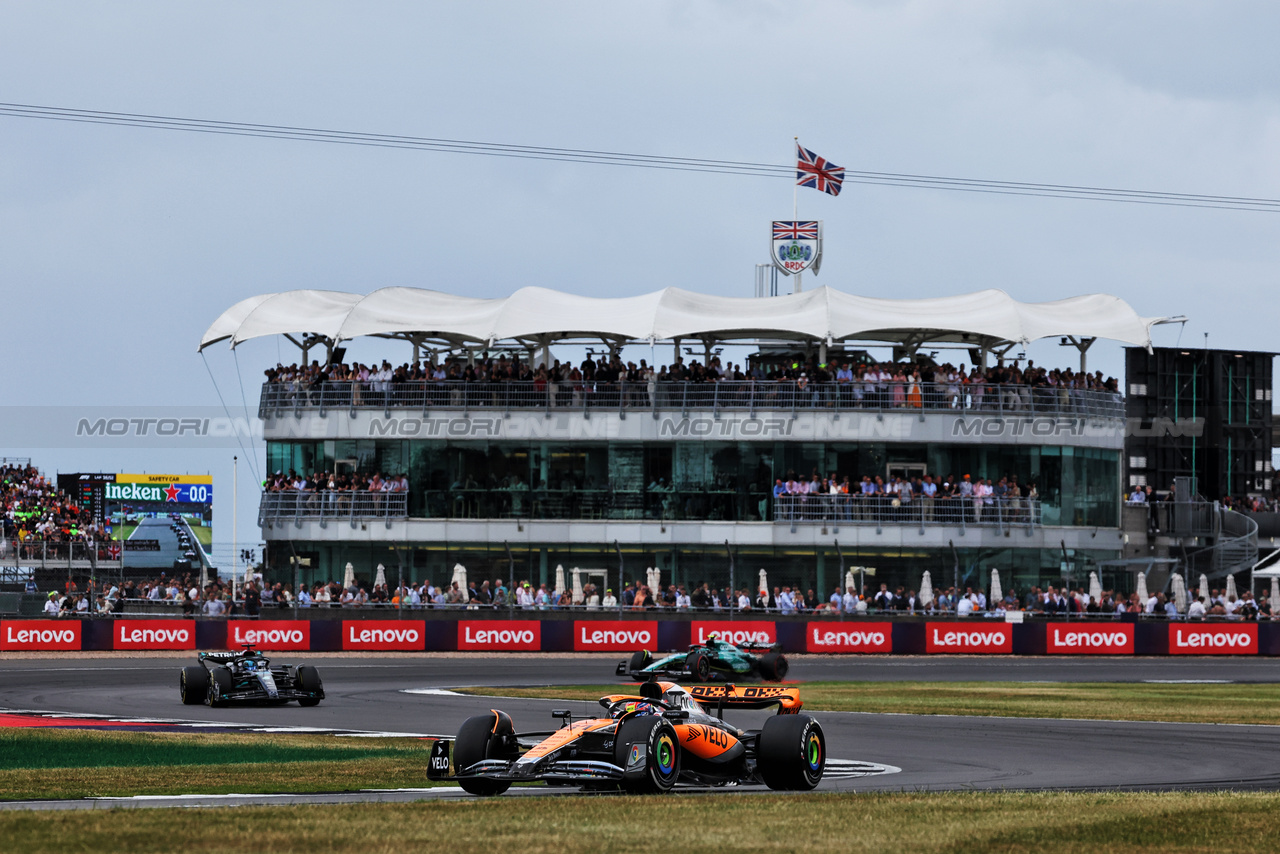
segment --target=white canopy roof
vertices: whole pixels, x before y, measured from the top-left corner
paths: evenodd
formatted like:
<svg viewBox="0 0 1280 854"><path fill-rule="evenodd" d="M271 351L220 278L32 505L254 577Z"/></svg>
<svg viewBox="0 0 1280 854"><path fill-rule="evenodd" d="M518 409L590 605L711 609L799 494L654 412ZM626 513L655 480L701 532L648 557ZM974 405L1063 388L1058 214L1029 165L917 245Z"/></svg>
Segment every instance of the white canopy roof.
<svg viewBox="0 0 1280 854"><path fill-rule="evenodd" d="M670 340L677 338L710 338L718 341L745 338L935 342L1024 343L1048 337L1104 338L1149 348L1151 327L1171 318L1143 318L1120 298L1097 293L1042 303L1022 303L995 288L951 297L923 299L890 299L856 296L825 287L797 294L764 298L720 297L671 288L630 298L592 298L536 287L521 288L505 299L481 299L416 288L389 287L364 296L334 291L300 290L256 296L237 303L218 317L201 338L200 349L229 338L232 347L252 338L282 334L318 337L334 343L361 336L389 336L480 343L519 339L544 342L566 339Z"/></svg>

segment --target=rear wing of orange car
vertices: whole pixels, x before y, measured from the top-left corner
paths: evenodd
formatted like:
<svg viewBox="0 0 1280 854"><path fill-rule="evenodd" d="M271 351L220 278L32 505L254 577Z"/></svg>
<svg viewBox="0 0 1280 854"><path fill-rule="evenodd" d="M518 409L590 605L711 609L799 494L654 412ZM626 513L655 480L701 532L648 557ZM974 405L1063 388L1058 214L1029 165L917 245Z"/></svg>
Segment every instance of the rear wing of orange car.
<svg viewBox="0 0 1280 854"><path fill-rule="evenodd" d="M686 689L696 702L709 712L714 708L721 710L728 708L739 709L765 709L777 706L779 714L797 714L803 706L797 687L766 686L737 686L733 684L699 685L690 686Z"/></svg>

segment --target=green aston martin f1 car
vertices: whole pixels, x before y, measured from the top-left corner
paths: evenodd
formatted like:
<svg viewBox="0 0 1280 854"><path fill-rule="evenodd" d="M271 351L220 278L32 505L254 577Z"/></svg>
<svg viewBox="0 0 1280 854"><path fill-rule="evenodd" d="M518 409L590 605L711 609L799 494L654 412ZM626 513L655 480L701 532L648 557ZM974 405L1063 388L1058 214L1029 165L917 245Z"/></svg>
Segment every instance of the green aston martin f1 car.
<svg viewBox="0 0 1280 854"><path fill-rule="evenodd" d="M688 650L657 659L647 650L641 650L633 654L628 661L618 662L615 675L643 681L655 675L672 677L693 682L736 681L755 676L768 681L782 681L788 672L788 663L778 643L766 648L763 655L756 655L731 643L721 640L713 633L705 644L692 644Z"/></svg>

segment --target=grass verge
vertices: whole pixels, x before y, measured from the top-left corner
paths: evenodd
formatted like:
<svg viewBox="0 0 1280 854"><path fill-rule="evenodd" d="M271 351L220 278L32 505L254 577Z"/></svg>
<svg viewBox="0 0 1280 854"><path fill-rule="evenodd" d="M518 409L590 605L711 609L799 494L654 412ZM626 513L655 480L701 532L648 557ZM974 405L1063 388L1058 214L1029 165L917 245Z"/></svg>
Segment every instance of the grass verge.
<svg viewBox="0 0 1280 854"><path fill-rule="evenodd" d="M799 684L806 710L934 715L938 714L1045 718L1115 719L1201 723L1280 724L1280 684L1191 684L983 682L961 683L919 682L814 682ZM458 688L461 693L537 698L595 700L602 696L625 691L627 682L607 685L522 688Z"/></svg>
<svg viewBox="0 0 1280 854"><path fill-rule="evenodd" d="M430 742L419 739L340 739L330 735L238 733L162 733L32 728L0 729L0 800L52 799L145 794L293 792L342 791L363 788L420 787L430 785L425 777Z"/></svg>
<svg viewBox="0 0 1280 854"><path fill-rule="evenodd" d="M78 849L133 852L190 851L354 852L375 854L441 847L457 854L511 850L565 854L636 851L677 838L680 850L689 854L760 851L849 852L894 851L948 854L955 852L1213 852L1219 854L1268 850L1280 826L1280 793L957 793L949 794L815 794L795 796L617 797L508 798L479 802L373 804L192 810L122 810L64 813L0 812L0 834L11 851L64 852L71 840Z"/></svg>

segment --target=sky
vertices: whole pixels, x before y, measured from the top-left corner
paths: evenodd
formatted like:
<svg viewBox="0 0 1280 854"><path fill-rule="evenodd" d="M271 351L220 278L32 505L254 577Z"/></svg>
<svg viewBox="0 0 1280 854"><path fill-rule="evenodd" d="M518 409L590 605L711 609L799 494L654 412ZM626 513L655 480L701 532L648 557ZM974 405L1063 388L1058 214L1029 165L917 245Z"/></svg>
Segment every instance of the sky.
<svg viewBox="0 0 1280 854"><path fill-rule="evenodd" d="M394 134L784 164L793 158L792 138L848 169L1280 199L1280 5L1264 2L942 0L843 2L357 2L85 3L0 2L0 102ZM213 472L221 521L231 492L231 455L239 455L237 540L256 541L254 480L263 465L260 448L46 447L15 423L42 421L41 407L190 407L255 406L262 369L295 356L276 339L196 353L201 334L225 308L250 295L305 287L363 292L395 284L496 298L528 284L599 296L626 296L671 286L720 295L751 296L755 264L766 261L769 221L790 218L794 190L788 179L702 174L232 137L0 117L0 253L8 407L0 455L29 457L46 471ZM1187 324L1156 328L1155 344L1278 349L1270 297L1276 287L1280 215L845 184L838 198L801 188L799 216L825 220L822 273L804 282L871 296L936 297L993 287L1030 302L1101 291L1125 298L1142 316L1186 315ZM349 358L408 360L407 346L362 340L349 349ZM1090 368L1121 376L1122 348L1102 341L1090 352ZM1076 353L1048 341L1030 349L1038 364L1076 365Z"/></svg>

